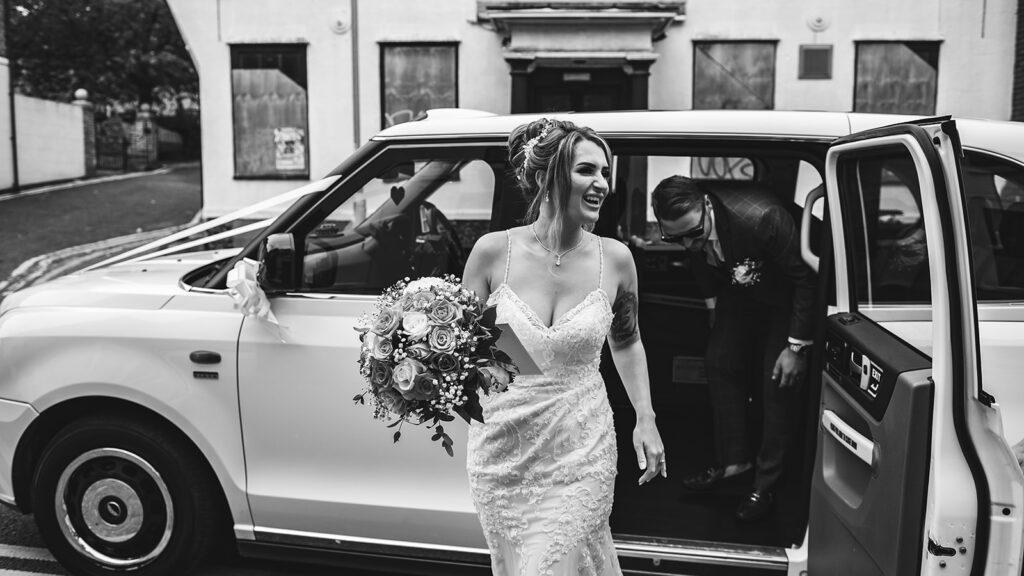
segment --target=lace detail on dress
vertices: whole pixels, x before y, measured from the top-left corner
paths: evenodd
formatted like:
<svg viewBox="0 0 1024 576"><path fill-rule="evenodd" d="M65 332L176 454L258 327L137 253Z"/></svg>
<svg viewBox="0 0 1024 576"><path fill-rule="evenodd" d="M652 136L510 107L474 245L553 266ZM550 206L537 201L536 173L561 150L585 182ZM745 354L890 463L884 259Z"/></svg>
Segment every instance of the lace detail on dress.
<svg viewBox="0 0 1024 576"><path fill-rule="evenodd" d="M608 523L612 506L617 454L611 408L599 370L600 353L612 320L611 304L600 286L547 327L505 281L491 295L487 303L497 305L497 319L510 325L541 367L543 375L518 377L505 393L482 397L485 424L474 422L470 429L467 465L471 490L492 557L492 570L495 576L621 575Z"/></svg>

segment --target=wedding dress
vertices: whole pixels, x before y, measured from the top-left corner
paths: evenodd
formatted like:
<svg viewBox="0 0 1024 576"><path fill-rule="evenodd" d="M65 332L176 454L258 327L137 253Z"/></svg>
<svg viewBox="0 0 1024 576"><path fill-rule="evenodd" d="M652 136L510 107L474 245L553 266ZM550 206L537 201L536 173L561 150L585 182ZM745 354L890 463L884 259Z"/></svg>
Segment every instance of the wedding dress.
<svg viewBox="0 0 1024 576"><path fill-rule="evenodd" d="M497 321L509 324L543 371L543 375L517 377L507 391L482 397L484 424L474 421L469 433L467 466L472 495L488 543L494 576L621 575L608 521L612 509L617 453L612 413L599 369L601 350L613 318L609 297L601 287L603 276L603 247L599 250L601 258L596 287L579 303L547 326L507 283L512 256L510 235L504 281L491 295L487 303L497 305Z"/></svg>

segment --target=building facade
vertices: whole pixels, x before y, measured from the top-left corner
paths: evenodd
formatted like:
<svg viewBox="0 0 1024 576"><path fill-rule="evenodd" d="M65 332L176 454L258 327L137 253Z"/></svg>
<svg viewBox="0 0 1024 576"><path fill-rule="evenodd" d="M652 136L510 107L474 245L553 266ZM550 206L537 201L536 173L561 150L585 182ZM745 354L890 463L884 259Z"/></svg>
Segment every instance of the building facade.
<svg viewBox="0 0 1024 576"><path fill-rule="evenodd" d="M391 124L413 120L426 109L456 107L506 113L572 110L746 108L947 114L1010 120L1013 103L1018 0L969 3L956 0L859 1L643 0L303 0L300 9L287 0L167 0L197 66L202 96L204 216L213 217L252 204L324 175L370 136Z"/></svg>

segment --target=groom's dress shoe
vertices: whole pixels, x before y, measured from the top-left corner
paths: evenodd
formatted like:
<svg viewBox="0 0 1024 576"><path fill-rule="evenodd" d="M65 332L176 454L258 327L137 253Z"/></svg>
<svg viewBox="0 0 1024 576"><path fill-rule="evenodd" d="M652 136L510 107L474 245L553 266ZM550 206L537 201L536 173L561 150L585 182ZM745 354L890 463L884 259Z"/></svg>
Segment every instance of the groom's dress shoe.
<svg viewBox="0 0 1024 576"><path fill-rule="evenodd" d="M751 464L741 464L728 467L716 466L712 466L703 471L684 477L683 482L684 487L690 490L703 490L708 489L718 484L723 481L735 479L743 476L752 470ZM732 474L726 475L731 467L734 471Z"/></svg>
<svg viewBox="0 0 1024 576"><path fill-rule="evenodd" d="M774 501L774 496L772 492L768 490L759 490L755 489L744 497L736 510L735 515L737 519L747 522L759 520L765 516L770 510Z"/></svg>
<svg viewBox="0 0 1024 576"><path fill-rule="evenodd" d="M717 483L725 477L725 467L712 466L703 471L684 477L683 482L684 487L691 490L701 490L709 488Z"/></svg>

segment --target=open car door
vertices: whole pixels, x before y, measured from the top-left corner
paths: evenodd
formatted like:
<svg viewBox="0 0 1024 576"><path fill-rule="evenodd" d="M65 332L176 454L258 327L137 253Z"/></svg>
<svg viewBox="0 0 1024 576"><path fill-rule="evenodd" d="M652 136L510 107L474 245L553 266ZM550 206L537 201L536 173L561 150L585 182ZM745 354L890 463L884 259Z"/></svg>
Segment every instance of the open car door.
<svg viewBox="0 0 1024 576"><path fill-rule="evenodd" d="M808 568L811 576L944 574L1013 575L1021 574L1022 476L1001 429L999 406L982 387L976 307L959 161L962 155L955 123L946 117L866 131L837 140L827 153L826 184L834 252L838 312L827 319L816 459L811 492L808 544ZM915 304L918 316L884 324L874 321L871 312L895 304Z"/></svg>

